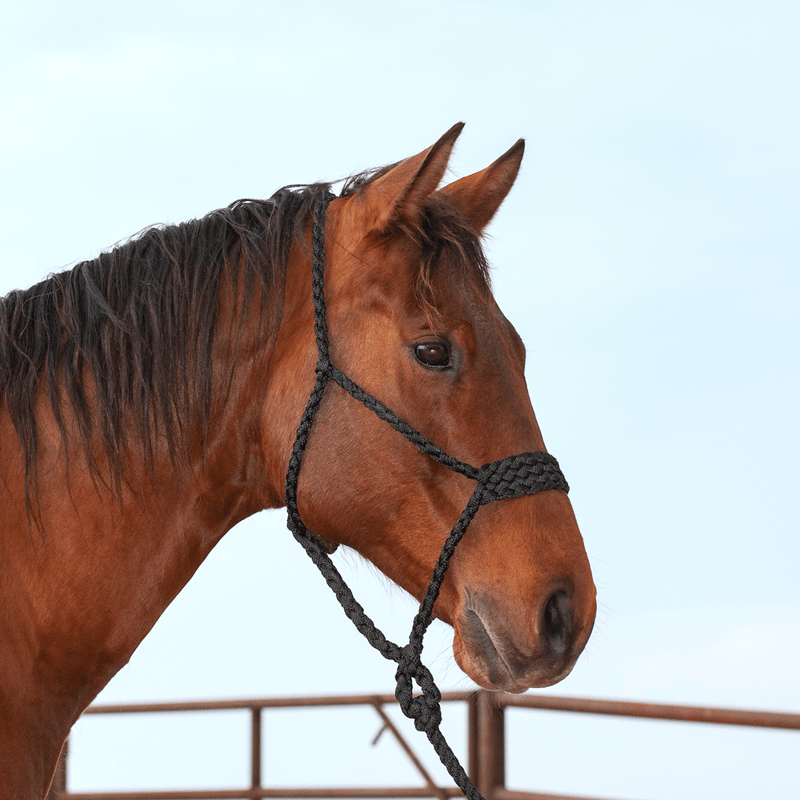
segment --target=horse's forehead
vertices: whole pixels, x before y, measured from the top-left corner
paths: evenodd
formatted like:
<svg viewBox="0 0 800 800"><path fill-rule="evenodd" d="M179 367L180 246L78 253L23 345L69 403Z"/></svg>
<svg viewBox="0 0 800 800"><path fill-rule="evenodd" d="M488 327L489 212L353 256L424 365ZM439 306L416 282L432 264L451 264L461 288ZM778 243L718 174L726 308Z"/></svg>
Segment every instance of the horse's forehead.
<svg viewBox="0 0 800 800"><path fill-rule="evenodd" d="M378 283L385 286L387 294L405 303L406 310L414 314L421 313L439 317L446 327L465 325L477 328L486 333L495 328L502 316L489 288L476 268L474 273L455 263L451 255L444 253L436 261L435 266L431 271L422 258L422 249L415 241L394 241L374 258L377 273L376 278Z"/></svg>

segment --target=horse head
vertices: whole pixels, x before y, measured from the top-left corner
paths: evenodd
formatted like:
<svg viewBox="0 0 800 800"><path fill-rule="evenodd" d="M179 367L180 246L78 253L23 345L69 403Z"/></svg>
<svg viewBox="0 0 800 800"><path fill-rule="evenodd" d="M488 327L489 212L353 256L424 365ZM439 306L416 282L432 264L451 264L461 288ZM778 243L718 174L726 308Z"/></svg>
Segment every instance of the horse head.
<svg viewBox="0 0 800 800"><path fill-rule="evenodd" d="M477 467L513 454L546 450L523 377L526 348L493 299L480 238L516 179L525 147L521 140L486 169L438 189L461 125L457 125L427 150L359 182L329 204L325 242L325 283L331 362L446 453ZM482 506L454 555L433 613L455 629L454 655L461 668L482 687L516 692L557 682L569 673L588 640L596 614L595 590L582 539L566 491L548 490ZM475 482L429 458L335 384L327 389L309 441L299 482L298 506L306 525L331 546L350 546L419 600L424 593L442 544L474 489ZM273 359L268 408L262 427L271 481L278 486L284 473L301 406L315 378L309 248L299 241L290 256L286 307ZM284 408L276 427L276 405Z"/></svg>

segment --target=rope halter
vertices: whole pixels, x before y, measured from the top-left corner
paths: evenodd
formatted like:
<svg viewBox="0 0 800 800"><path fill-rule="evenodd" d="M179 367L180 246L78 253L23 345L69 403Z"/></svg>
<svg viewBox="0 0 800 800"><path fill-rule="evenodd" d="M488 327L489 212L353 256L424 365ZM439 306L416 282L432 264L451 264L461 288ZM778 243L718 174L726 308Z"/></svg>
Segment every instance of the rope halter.
<svg viewBox="0 0 800 800"><path fill-rule="evenodd" d="M430 671L421 661L424 634L430 624L434 605L454 551L480 506L499 500L518 497L550 489L570 490L555 458L543 451L514 455L476 468L445 453L334 366L330 360L324 289L324 228L327 206L334 197L330 192L320 192L314 208L312 278L316 345L318 353L316 380L300 422L288 467L286 482L287 523L294 536L317 566L347 615L372 646L386 658L397 663L395 695L404 714L413 720L417 730L424 731L452 778L469 800L483 800L441 733L441 694ZM450 469L476 481L476 488L442 548L429 584L412 625L408 644L401 647L387 639L367 615L355 598L330 558L321 540L305 526L298 511L297 490L301 465L315 416L319 410L326 386L332 380L416 446L419 450ZM414 696L413 681L419 686L422 695Z"/></svg>

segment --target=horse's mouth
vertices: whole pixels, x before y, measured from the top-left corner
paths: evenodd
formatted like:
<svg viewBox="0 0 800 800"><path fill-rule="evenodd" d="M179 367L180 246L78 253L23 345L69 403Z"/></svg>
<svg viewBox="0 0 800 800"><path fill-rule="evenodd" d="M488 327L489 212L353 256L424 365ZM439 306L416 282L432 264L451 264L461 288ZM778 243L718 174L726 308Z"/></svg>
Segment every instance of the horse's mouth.
<svg viewBox="0 0 800 800"><path fill-rule="evenodd" d="M575 641L569 624L565 619L557 632L546 610L539 633L528 642L523 631L515 628L510 620L505 617L491 613L491 603L469 601L455 625L454 654L459 665L481 688L518 693L555 684L570 673L589 635L581 636L582 642ZM559 610L564 614L565 603L558 598L548 603L550 615L557 614Z"/></svg>

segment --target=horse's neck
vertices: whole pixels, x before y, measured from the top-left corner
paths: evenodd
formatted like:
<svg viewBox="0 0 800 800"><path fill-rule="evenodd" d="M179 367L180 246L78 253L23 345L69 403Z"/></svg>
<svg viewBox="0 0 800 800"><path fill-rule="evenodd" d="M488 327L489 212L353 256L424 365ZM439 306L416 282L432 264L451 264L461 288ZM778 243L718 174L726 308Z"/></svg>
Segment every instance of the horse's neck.
<svg viewBox="0 0 800 800"><path fill-rule="evenodd" d="M215 415L205 451L178 477L166 451L157 455L152 473L134 462L124 475L120 494L116 497L85 469L78 444L73 450L67 482L60 438L50 420L43 420L35 507L41 519L40 527L29 524L25 508L21 460L4 456L0 478L2 516L0 530L0 752L8 754L16 748L23 754L15 767L12 757L0 769L0 793L35 769L52 767L63 738L84 708L126 662L152 626L227 530L265 505L265 477L258 439L261 415L242 389L230 393L223 409ZM16 439L6 411L0 412L0 438L9 444Z"/></svg>

